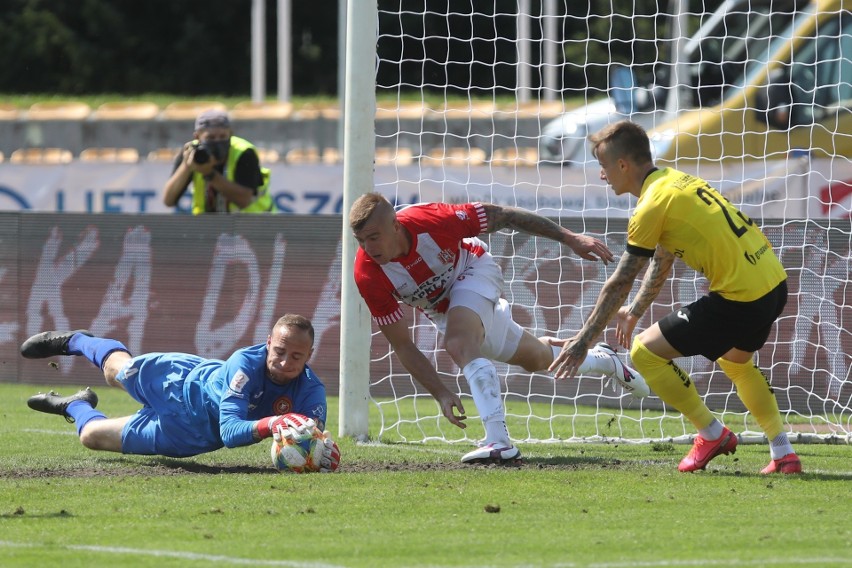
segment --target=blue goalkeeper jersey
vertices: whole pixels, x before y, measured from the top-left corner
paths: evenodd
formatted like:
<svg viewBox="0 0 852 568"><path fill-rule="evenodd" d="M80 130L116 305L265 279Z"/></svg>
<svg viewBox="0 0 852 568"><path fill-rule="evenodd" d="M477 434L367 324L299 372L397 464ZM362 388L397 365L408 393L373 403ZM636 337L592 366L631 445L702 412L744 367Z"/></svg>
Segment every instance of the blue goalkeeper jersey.
<svg viewBox="0 0 852 568"><path fill-rule="evenodd" d="M253 423L260 418L292 412L305 415L314 419L322 429L326 420L326 394L324 385L307 365L300 376L284 385L274 384L266 375L266 364L267 350L266 343L239 349L224 362L212 360L199 365L187 376L184 386L188 408L197 413L200 419L206 415L211 422L210 434L217 437L226 447L237 447L254 443L253 434Z"/></svg>

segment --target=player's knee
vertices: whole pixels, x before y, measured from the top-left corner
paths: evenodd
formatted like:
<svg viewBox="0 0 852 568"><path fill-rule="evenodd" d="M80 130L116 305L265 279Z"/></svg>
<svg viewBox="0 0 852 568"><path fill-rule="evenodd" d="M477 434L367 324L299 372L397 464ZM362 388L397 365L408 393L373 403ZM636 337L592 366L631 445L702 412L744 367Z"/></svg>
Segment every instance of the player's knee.
<svg viewBox="0 0 852 568"><path fill-rule="evenodd" d="M654 377L659 375L653 371L661 368L669 363L669 361L655 354L648 349L637 335L633 340L630 350L630 358L637 371L645 377L646 381L650 384Z"/></svg>
<svg viewBox="0 0 852 568"><path fill-rule="evenodd" d="M445 336L444 347L450 356L457 364L461 365L461 362L468 361L479 356L479 347L472 345L470 338L457 334Z"/></svg>
<svg viewBox="0 0 852 568"><path fill-rule="evenodd" d="M91 450L102 451L121 451L121 431L114 429L115 425L105 420L93 420L86 424L83 428L79 435L80 442L85 447Z"/></svg>
<svg viewBox="0 0 852 568"><path fill-rule="evenodd" d="M91 428L91 424L83 428L83 429L79 436L81 444L85 447L92 450L100 450L99 437L95 428Z"/></svg>

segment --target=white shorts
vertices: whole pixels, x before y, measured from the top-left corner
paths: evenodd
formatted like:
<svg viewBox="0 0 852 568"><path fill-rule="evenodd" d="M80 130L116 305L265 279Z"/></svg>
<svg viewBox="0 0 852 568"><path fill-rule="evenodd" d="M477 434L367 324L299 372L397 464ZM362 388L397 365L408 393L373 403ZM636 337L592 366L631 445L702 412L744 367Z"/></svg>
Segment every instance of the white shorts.
<svg viewBox="0 0 852 568"><path fill-rule="evenodd" d="M483 356L492 360L506 362L516 354L524 330L512 318L511 308L506 300L501 298L503 286L503 275L500 268L490 255L486 254L467 267L457 278L450 291L448 311L457 306L469 308L479 315L485 332L485 336L481 349ZM446 328L446 314L441 314L441 318L433 318L434 322L443 335Z"/></svg>

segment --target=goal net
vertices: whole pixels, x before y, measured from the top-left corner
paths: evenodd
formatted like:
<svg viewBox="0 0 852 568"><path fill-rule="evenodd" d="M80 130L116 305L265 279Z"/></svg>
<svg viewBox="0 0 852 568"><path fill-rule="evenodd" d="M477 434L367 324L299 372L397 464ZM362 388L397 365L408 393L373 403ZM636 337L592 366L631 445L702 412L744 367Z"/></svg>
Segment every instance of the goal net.
<svg viewBox="0 0 852 568"><path fill-rule="evenodd" d="M627 3L518 0L511 2L379 2L377 12L375 155L374 187L399 206L423 201L479 201L522 207L545 215L571 229L603 239L618 258L624 250L627 220L636 203L632 197L615 197L600 179L599 168L587 151L586 136L609 123L629 117L650 130L656 161L703 177L762 226L789 273L790 301L756 360L770 379L793 441L849 441L852 434L852 286L850 282L850 214L852 202L852 18L843 1L651 1ZM517 441L689 441L695 428L654 396L639 400L593 376L555 382L552 377L498 364L512 438ZM572 337L590 314L603 285L616 266L582 260L566 248L545 239L503 231L486 239L505 276L504 294L517 321L536 336ZM369 350L369 436L388 442L473 442L483 435L468 388L428 319L412 310L408 315L414 341L437 368L443 381L462 397L470 427L460 431L444 419L431 396L410 377L374 325ZM698 357L678 360L718 418L748 441L764 441L761 432L716 364ZM637 327L637 332L707 292L706 280L678 261L664 290ZM612 326L600 339L616 344Z"/></svg>

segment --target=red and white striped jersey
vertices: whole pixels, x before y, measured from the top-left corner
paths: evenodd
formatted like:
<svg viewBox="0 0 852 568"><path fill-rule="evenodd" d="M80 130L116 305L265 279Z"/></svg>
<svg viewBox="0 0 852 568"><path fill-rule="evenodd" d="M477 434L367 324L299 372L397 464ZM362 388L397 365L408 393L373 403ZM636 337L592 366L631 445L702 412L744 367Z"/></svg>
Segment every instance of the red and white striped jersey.
<svg viewBox="0 0 852 568"><path fill-rule="evenodd" d="M354 270L355 281L376 323L381 326L392 324L404 317L399 301L423 311L427 317L447 312L449 302L449 293L455 280L470 263L487 252L487 245L476 237L487 229L486 213L480 202L460 204L428 203L412 205L397 212L397 220L411 233L412 245L408 253L382 265L375 262L360 247L357 252Z"/></svg>

